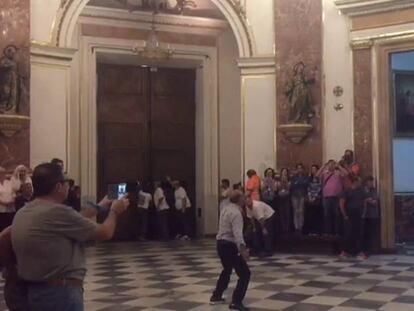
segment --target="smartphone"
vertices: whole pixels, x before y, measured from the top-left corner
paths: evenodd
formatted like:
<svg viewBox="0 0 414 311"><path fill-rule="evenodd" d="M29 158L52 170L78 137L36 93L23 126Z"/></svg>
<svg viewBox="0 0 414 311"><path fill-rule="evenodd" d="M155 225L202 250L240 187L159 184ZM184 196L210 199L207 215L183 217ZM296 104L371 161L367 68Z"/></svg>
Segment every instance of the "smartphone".
<svg viewBox="0 0 414 311"><path fill-rule="evenodd" d="M109 184L108 187L108 191L107 196L108 194L108 199L113 200L119 199L123 197L127 194L127 184L125 183L120 183L118 184Z"/></svg>

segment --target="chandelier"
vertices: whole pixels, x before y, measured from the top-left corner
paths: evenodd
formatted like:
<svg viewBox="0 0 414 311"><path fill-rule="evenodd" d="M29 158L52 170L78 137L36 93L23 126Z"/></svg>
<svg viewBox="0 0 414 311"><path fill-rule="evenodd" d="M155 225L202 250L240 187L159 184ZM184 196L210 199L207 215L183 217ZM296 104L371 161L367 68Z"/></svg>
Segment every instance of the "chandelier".
<svg viewBox="0 0 414 311"><path fill-rule="evenodd" d="M154 19L156 13L154 13L151 28L144 46L144 48L138 46L138 44L133 47L134 52L135 52L142 58L148 59L163 60L168 59L175 53L168 47L164 48L158 39L155 26Z"/></svg>
<svg viewBox="0 0 414 311"><path fill-rule="evenodd" d="M158 38L155 26L155 15L162 11L168 14L183 14L185 10L197 8L197 3L193 0L175 0L175 5L171 4L172 0L143 0L136 2L138 0L116 0L127 7L130 12L134 12L138 10L151 10L153 11L151 27L147 39L143 48L137 44L133 47L133 51L138 54L139 57L147 59L160 60L165 60L170 58L175 52L168 47L164 48Z"/></svg>

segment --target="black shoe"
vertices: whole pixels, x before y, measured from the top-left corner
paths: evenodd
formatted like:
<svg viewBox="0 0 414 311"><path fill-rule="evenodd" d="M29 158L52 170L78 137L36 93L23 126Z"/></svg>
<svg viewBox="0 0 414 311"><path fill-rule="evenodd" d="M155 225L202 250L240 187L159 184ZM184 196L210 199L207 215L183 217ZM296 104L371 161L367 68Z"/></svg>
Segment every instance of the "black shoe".
<svg viewBox="0 0 414 311"><path fill-rule="evenodd" d="M238 304L232 303L231 305L230 303L229 309L232 310L247 311L251 310L250 309L246 307L242 304Z"/></svg>
<svg viewBox="0 0 414 311"><path fill-rule="evenodd" d="M210 305L214 305L223 304L225 303L225 299L221 297L217 298L219 297L215 297L214 294L210 299Z"/></svg>

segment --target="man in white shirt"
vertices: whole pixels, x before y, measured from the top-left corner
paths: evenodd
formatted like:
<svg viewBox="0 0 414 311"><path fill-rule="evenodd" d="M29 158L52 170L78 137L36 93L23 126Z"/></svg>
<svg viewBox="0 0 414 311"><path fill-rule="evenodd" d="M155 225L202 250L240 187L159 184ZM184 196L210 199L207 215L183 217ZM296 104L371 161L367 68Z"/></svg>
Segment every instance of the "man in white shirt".
<svg viewBox="0 0 414 311"><path fill-rule="evenodd" d="M239 278L235 289L232 296L232 300L229 309L245 311L249 309L242 304L247 291L250 279L250 270L247 263L249 259L249 252L243 237L243 213L245 197L241 191L231 191L228 204L224 204L220 213L219 228L217 236L217 250L223 269L217 282L216 287L210 299L210 304L214 305L224 303L225 299L222 296L229 283L233 269Z"/></svg>
<svg viewBox="0 0 414 311"><path fill-rule="evenodd" d="M170 207L167 202L165 196L164 189L169 186L165 182L161 182L161 184L156 187L154 194L154 204L156 208L157 213L157 217L158 235L161 240L167 240L169 237L168 218L168 214Z"/></svg>
<svg viewBox="0 0 414 311"><path fill-rule="evenodd" d="M272 254L273 250L275 226L275 219L276 215L274 210L267 204L261 201L252 200L249 196L246 200L246 211L247 217L256 223L260 226L260 230L256 230L257 233L262 233L264 245L265 250L268 255Z"/></svg>
<svg viewBox="0 0 414 311"><path fill-rule="evenodd" d="M186 191L181 185L180 181L174 181L173 186L175 190L175 206L177 214L177 225L178 233L176 237L178 239L189 240L189 208L191 207L191 203L189 199Z"/></svg>
<svg viewBox="0 0 414 311"><path fill-rule="evenodd" d="M147 236L148 224L148 212L150 204L152 200L152 196L149 192L149 188L146 184L140 192L139 190L138 197L138 240L143 241L145 241Z"/></svg>

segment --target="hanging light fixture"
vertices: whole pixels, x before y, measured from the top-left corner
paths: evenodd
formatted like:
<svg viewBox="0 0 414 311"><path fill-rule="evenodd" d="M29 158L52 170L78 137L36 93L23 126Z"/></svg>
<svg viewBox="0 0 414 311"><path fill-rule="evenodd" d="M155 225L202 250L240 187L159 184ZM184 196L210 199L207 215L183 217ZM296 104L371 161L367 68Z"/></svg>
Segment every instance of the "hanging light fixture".
<svg viewBox="0 0 414 311"><path fill-rule="evenodd" d="M154 22L156 12L154 12L150 30L144 47L143 48L135 45L133 49L140 57L148 59L163 60L168 59L172 56L174 52L168 46L164 49L158 38L156 31L155 24L155 20Z"/></svg>

